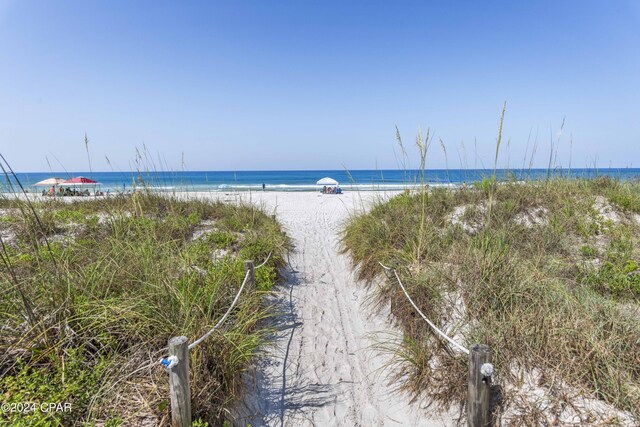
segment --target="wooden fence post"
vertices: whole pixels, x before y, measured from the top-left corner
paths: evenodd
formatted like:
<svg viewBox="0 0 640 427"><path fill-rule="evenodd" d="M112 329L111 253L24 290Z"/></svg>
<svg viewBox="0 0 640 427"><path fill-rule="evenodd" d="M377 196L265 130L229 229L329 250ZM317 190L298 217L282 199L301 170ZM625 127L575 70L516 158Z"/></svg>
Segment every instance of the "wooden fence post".
<svg viewBox="0 0 640 427"><path fill-rule="evenodd" d="M172 367L169 371L170 394L171 404L172 427L190 427L192 422L191 415L191 401L189 379L189 358L188 339L184 336L178 336L170 339L168 344L170 356L175 356L178 361L177 365Z"/></svg>
<svg viewBox="0 0 640 427"><path fill-rule="evenodd" d="M484 427L488 426L490 421L489 417L490 377L485 376L481 371L482 365L491 363L492 357L491 349L488 346L480 344L476 344L470 347L469 362L468 391L467 402L467 418L469 427Z"/></svg>
<svg viewBox="0 0 640 427"><path fill-rule="evenodd" d="M248 260L244 262L245 268L245 274L248 270L249 273L248 282L249 287L255 289L255 278L254 261L250 260Z"/></svg>

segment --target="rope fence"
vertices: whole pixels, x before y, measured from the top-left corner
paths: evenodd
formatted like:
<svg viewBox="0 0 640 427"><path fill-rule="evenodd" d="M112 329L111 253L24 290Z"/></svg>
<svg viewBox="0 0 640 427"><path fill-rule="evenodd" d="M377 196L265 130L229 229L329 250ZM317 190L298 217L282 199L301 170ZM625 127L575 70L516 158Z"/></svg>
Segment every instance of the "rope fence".
<svg viewBox="0 0 640 427"><path fill-rule="evenodd" d="M215 325L207 332L201 337L192 343L188 347L190 351L192 349L203 341L208 337L223 323L230 313L235 306L247 282L251 271L247 270L243 281L233 301L225 313Z"/></svg>
<svg viewBox="0 0 640 427"><path fill-rule="evenodd" d="M256 267L254 268L257 269L258 269L264 266L269 260L272 254L271 252L270 252L264 262L259 265Z"/></svg>
<svg viewBox="0 0 640 427"><path fill-rule="evenodd" d="M169 373L172 425L180 427L191 426L191 393L189 383L189 352L205 340L224 323L238 302L242 293L247 286L255 286L255 270L266 265L272 255L270 252L266 259L259 266L254 266L253 261L245 261L245 275L241 285L232 302L224 314L213 327L198 339L189 344L186 336L173 337L169 341L169 356L162 359L160 363L164 365ZM468 356L469 360L468 392L467 397L467 425L472 426L487 426L489 421L489 396L491 380L493 374L492 355L491 349L487 345L476 344L468 348L456 342L432 322L420 309L409 295L396 269L386 266L380 262L380 266L388 272L392 272L402 291L411 305L422 318L439 336L456 349Z"/></svg>
<svg viewBox="0 0 640 427"><path fill-rule="evenodd" d="M469 349L456 342L429 320L415 303L410 296L402 282L398 273L395 269L387 266L379 262L380 266L385 270L393 273L401 289L409 302L416 311L435 332L450 344L468 356L469 369L468 374L467 401L467 425L471 427L483 427L490 424L490 417L489 413L490 403L490 386L492 378L494 374L494 368L491 363L492 359L492 351L488 346L480 344L475 344Z"/></svg>
<svg viewBox="0 0 640 427"><path fill-rule="evenodd" d="M403 292L410 303L418 313L431 327L434 331L452 345L459 350L468 355L470 354L469 350L449 337L424 315L422 311L418 307L409 295L400 278L396 270L392 268L386 266L379 262L380 266L382 266L385 270L393 272L398 283Z"/></svg>
<svg viewBox="0 0 640 427"><path fill-rule="evenodd" d="M223 324L239 300L241 295L247 284L251 287L255 286L255 270L265 266L271 257L271 251L263 263L254 268L254 261L249 260L244 262L245 268L245 275L241 285L232 302L224 314L212 328L199 338L190 344L186 336L171 337L168 344L169 356L161 359L160 363L164 365L169 374L172 426L184 427L191 426L192 421L191 414L191 395L189 383L189 352L206 339Z"/></svg>

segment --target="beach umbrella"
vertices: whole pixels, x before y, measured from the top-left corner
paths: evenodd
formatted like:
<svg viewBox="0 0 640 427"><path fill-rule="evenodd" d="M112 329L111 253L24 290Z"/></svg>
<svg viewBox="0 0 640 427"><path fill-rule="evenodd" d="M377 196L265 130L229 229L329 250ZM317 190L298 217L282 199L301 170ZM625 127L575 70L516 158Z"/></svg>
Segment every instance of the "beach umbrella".
<svg viewBox="0 0 640 427"><path fill-rule="evenodd" d="M337 186L338 184L339 183L335 180L329 177L325 177L317 181L316 185L331 186Z"/></svg>
<svg viewBox="0 0 640 427"><path fill-rule="evenodd" d="M62 178L51 177L33 184L33 186L56 186L66 181Z"/></svg>
<svg viewBox="0 0 640 427"><path fill-rule="evenodd" d="M70 184L75 186L82 185L93 185L91 186L99 185L99 183L89 178L78 176L65 181L61 184Z"/></svg>

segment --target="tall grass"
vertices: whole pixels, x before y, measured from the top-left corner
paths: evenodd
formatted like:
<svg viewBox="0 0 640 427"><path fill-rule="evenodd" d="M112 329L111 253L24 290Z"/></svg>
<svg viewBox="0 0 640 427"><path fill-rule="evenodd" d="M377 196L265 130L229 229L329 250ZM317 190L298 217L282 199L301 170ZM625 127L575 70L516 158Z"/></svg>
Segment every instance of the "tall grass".
<svg viewBox="0 0 640 427"><path fill-rule="evenodd" d="M494 349L496 366L504 387L518 391L522 372L541 372L539 384L559 408L576 402L560 392L570 387L640 417L640 241L640 184L609 179L585 180L551 179L547 182L506 182L490 187L479 185L467 190L432 189L425 211L423 194L401 195L375 206L368 214L353 217L346 228L343 240L362 279L371 280L381 272L377 261L396 266L412 297L430 319L468 346L474 343L486 343ZM401 360L399 375L405 387L417 396L428 396L445 407L465 400L466 365L465 357L451 352L414 312L391 279L378 295L384 301L391 300L394 315L405 331L404 344L394 350ZM518 419L523 424L541 424L548 415L530 408L522 412ZM452 220L451 212L458 206L466 207L462 221L477 225L475 232L466 231L460 223ZM613 220L598 210L596 200L607 200L616 215ZM493 203L490 223L480 207L492 197ZM503 411L516 405L515 394L505 396ZM413 243L417 238L425 243L417 255Z"/></svg>
<svg viewBox="0 0 640 427"><path fill-rule="evenodd" d="M66 203L52 200L33 203L15 198L0 199L0 234L1 240L0 287L4 296L0 302L0 392L5 402L70 402L72 412L2 413L0 419L13 425L80 425L106 422L110 425L128 425L145 421L165 426L169 421L167 375L157 362L165 353L168 338L185 334L192 341L209 329L228 307L244 276L243 261L251 258L258 263L273 253L268 263L256 272L257 289L245 293L224 327L191 352L191 379L194 416L218 425L227 416L227 409L241 393L241 374L247 370L254 353L269 334L260 321L271 314L262 297L278 278L277 267L282 264L287 242L276 222L254 206L236 206L196 200L184 201L141 192L131 196Z"/></svg>

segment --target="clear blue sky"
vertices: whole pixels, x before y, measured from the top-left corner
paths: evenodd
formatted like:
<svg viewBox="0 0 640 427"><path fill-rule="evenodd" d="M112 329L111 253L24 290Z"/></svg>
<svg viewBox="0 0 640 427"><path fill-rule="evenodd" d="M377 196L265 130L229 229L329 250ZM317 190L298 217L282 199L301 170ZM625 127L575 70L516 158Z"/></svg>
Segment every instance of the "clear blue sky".
<svg viewBox="0 0 640 427"><path fill-rule="evenodd" d="M181 168L182 154L188 170L389 168L396 167L395 124L410 145L419 126L431 128L436 137L427 167L445 168L445 161L438 139L446 144L450 167L460 167L461 156L469 167L491 164L502 102L508 101L500 166L521 166L529 134L538 134L537 166L546 166L551 136L557 139L563 118L567 120L559 141L558 163L568 167L570 136L573 166L640 166L640 1L554 1L280 2L5 1L0 0L0 152L20 171L41 171L62 169L56 158L69 170L88 170L83 138L88 133L93 170L112 170L104 156L111 160L114 169L130 169L136 148L145 144L151 155L163 157L163 168Z"/></svg>

